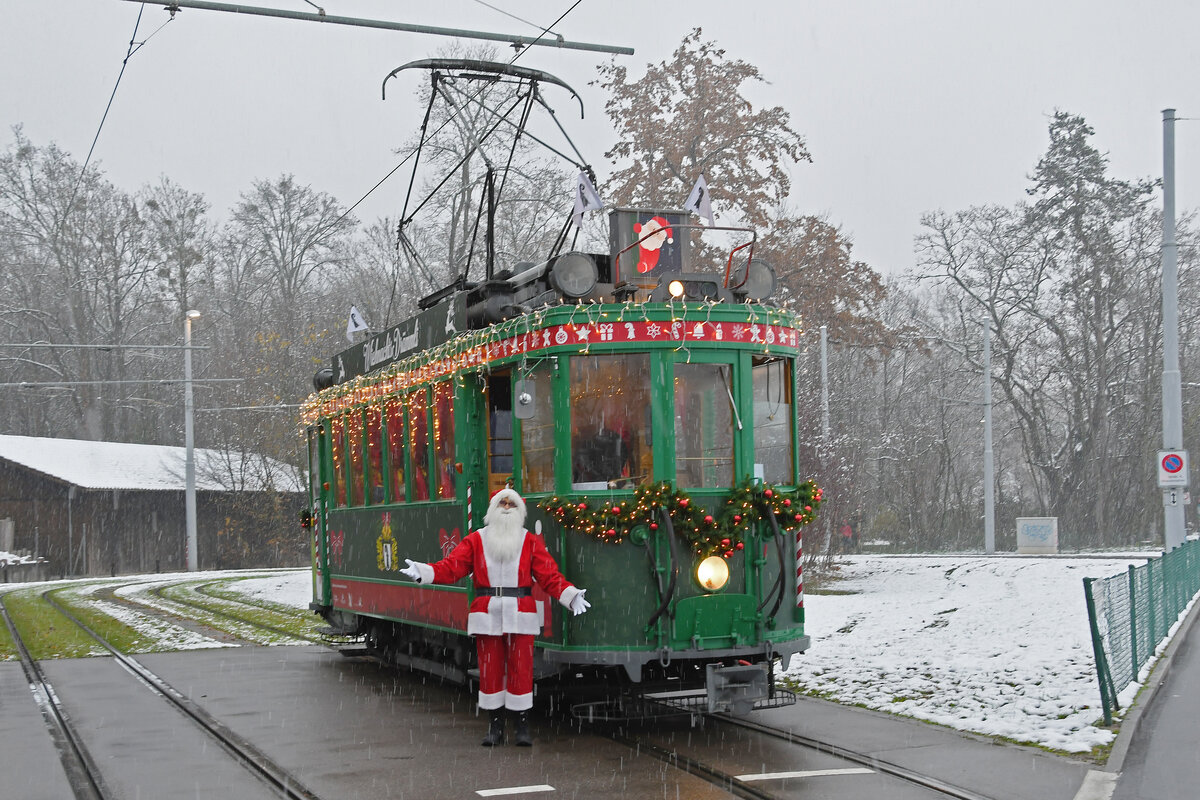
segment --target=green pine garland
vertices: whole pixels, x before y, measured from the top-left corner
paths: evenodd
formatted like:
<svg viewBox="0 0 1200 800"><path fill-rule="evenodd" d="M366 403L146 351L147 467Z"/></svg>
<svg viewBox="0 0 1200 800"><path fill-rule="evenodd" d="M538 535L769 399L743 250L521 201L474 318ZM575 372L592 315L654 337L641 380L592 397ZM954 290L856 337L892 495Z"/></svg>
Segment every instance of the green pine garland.
<svg viewBox="0 0 1200 800"><path fill-rule="evenodd" d="M746 480L733 489L719 512L710 512L693 502L686 492L666 482L640 485L635 490L633 498L607 500L589 497L552 497L539 502L537 506L565 528L585 534L607 543L621 543L635 526L645 524L653 531L658 529L659 507L667 508L675 532L686 540L695 554L705 557L718 554L728 558L745 547L745 537L755 523L768 522L770 513L774 515L781 532L791 532L811 522L823 498L822 490L811 480L790 491L783 491L773 486Z"/></svg>

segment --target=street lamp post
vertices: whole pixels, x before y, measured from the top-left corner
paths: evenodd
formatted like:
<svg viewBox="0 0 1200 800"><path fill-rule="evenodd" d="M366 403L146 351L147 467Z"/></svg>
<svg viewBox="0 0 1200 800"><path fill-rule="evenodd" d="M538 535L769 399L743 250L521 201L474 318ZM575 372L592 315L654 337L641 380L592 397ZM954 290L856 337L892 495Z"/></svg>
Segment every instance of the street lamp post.
<svg viewBox="0 0 1200 800"><path fill-rule="evenodd" d="M184 358L185 449L185 505L187 548L187 571L198 571L196 494L193 421L194 413L192 383L191 340L191 323L200 317L200 311L188 310L185 315Z"/></svg>

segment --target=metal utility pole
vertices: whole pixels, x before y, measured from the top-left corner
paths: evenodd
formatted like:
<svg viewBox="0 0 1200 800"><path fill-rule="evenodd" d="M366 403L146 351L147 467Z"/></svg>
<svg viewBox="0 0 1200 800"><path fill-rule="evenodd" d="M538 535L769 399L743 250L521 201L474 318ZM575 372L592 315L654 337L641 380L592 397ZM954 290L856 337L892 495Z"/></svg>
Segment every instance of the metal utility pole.
<svg viewBox="0 0 1200 800"><path fill-rule="evenodd" d="M984 518L985 552L990 555L995 552L994 468L993 455L991 383L990 366L991 357L990 334L990 324L986 318L982 321L983 335L983 396L984 418L984 469L983 467L985 513Z"/></svg>
<svg viewBox="0 0 1200 800"><path fill-rule="evenodd" d="M191 339L191 331L192 321L200 317L200 311L188 310L185 315L184 358L185 449L185 506L187 549L187 571L198 571L196 492L193 423L194 414L192 384Z"/></svg>
<svg viewBox="0 0 1200 800"><path fill-rule="evenodd" d="M1178 268L1175 223L1174 129L1175 109L1163 109L1163 225L1162 270L1163 363L1162 386L1163 450L1181 454L1185 472L1187 461L1183 448L1181 386L1178 333ZM1182 492L1172 491L1164 486L1164 550L1169 551L1183 544L1185 538L1184 507L1181 501ZM1162 480L1161 465L1165 460L1160 456L1160 484Z"/></svg>
<svg viewBox="0 0 1200 800"><path fill-rule="evenodd" d="M351 26L503 42L519 47L534 45L626 55L634 54L633 48L611 46L591 43L566 41L561 36L547 33L539 37L533 37L460 29L439 27L325 14L324 9L319 9L319 13L294 11L285 9L259 7L202 0L167 0L163 8L173 15L181 9L198 9ZM132 2L144 2L144 0L128 0Z"/></svg>
<svg viewBox="0 0 1200 800"><path fill-rule="evenodd" d="M820 328L820 366L821 388L822 418L822 437L823 445L828 448L831 431L829 405L828 374L828 350L827 327L823 324Z"/></svg>

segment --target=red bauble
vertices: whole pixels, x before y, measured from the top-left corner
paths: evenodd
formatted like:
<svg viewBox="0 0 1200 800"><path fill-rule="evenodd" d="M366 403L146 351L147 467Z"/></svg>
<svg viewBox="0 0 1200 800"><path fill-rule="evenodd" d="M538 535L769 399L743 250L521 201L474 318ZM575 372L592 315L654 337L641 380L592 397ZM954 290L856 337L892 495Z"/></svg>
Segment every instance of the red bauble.
<svg viewBox="0 0 1200 800"><path fill-rule="evenodd" d="M728 538L724 538L720 540L721 545L726 546L724 547L729 547L732 541Z"/></svg>
<svg viewBox="0 0 1200 800"><path fill-rule="evenodd" d="M807 512L813 511L812 510L811 506L806 505L803 509Z"/></svg>
<svg viewBox="0 0 1200 800"><path fill-rule="evenodd" d="M794 517L796 521L800 521L803 519L803 515L799 513L796 513Z"/></svg>
<svg viewBox="0 0 1200 800"><path fill-rule="evenodd" d="M791 505L791 500L787 498L786 497L783 501L783 505L786 507L790 507Z"/></svg>
<svg viewBox="0 0 1200 800"><path fill-rule="evenodd" d="M739 551L744 549L744 543L742 542L738 542L734 547L734 549Z"/></svg>
<svg viewBox="0 0 1200 800"><path fill-rule="evenodd" d="M769 498L774 496L773 495L773 491L771 489L767 489L766 491L765 489L764 495Z"/></svg>
<svg viewBox="0 0 1200 800"><path fill-rule="evenodd" d="M615 536L617 532L613 529L608 529L605 533L606 536L611 537Z"/></svg>
<svg viewBox="0 0 1200 800"><path fill-rule="evenodd" d="M578 509L582 511L582 510L586 510L587 506L586 503L579 503L578 505Z"/></svg>
<svg viewBox="0 0 1200 800"><path fill-rule="evenodd" d="M620 510L619 506L614 505L612 508L612 513L617 514Z"/></svg>
<svg viewBox="0 0 1200 800"><path fill-rule="evenodd" d="M722 554L724 558L728 559L731 558L733 554L732 551L727 550Z"/></svg>
<svg viewBox="0 0 1200 800"><path fill-rule="evenodd" d="M742 515L734 515L733 519L735 523L741 523L742 519Z"/></svg>
<svg viewBox="0 0 1200 800"><path fill-rule="evenodd" d="M686 498L684 498L679 501L679 505L682 507L686 507L690 501Z"/></svg>
<svg viewBox="0 0 1200 800"><path fill-rule="evenodd" d="M649 524L649 526L650 530L655 531L659 528L658 527L657 523L652 523Z"/></svg>
<svg viewBox="0 0 1200 800"><path fill-rule="evenodd" d="M706 515L704 518L705 523L707 523L711 524L713 521L713 517L710 515Z"/></svg>

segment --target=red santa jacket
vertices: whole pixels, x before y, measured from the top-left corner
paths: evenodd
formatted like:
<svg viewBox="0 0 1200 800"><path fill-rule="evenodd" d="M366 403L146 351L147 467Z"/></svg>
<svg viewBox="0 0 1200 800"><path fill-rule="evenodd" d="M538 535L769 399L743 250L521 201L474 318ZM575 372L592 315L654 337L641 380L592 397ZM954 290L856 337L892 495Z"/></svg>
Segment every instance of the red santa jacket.
<svg viewBox="0 0 1200 800"><path fill-rule="evenodd" d="M566 608L581 591L564 578L541 538L526 530L520 556L515 561L501 562L487 556L483 541L487 527L471 533L443 559L432 564L418 566L424 583L451 584L473 572L476 592L485 587L531 587L534 582ZM542 619L532 596L516 597L498 597L478 593L469 607L468 633L472 635L499 635L507 633L537 634L541 632Z"/></svg>

